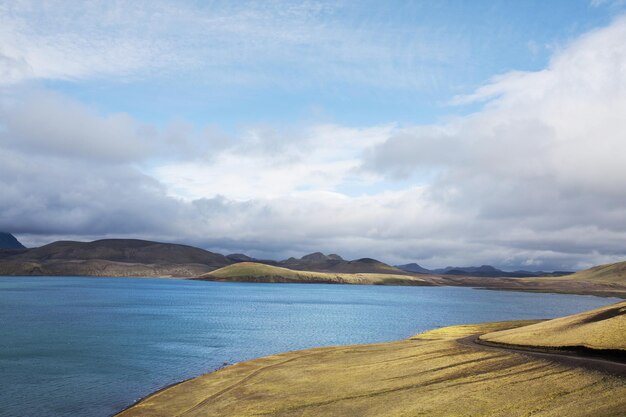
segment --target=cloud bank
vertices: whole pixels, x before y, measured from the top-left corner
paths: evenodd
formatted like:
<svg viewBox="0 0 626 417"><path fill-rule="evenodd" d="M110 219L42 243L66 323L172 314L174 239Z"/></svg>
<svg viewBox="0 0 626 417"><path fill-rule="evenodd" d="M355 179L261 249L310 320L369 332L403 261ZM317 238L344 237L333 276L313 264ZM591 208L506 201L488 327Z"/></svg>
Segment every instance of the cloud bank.
<svg viewBox="0 0 626 417"><path fill-rule="evenodd" d="M469 95L453 98L453 103L483 103L482 109L468 116L454 118L436 125L351 127L331 124L295 125L288 127L248 126L235 135L182 122L163 127L146 125L126 114L104 114L58 94L39 90L2 99L0 114L0 229L15 232L28 243L37 244L59 237L92 238L107 236L130 236L184 242L226 252L243 251L255 256L280 258L316 250L336 252L349 257L373 256L389 262L418 261L428 267L489 263L505 268L548 269L577 269L626 257L626 71L626 18L619 18L607 27L590 32L555 53L546 69L534 72L513 72L502 74ZM4 60L28 62L25 58L1 52Z"/></svg>

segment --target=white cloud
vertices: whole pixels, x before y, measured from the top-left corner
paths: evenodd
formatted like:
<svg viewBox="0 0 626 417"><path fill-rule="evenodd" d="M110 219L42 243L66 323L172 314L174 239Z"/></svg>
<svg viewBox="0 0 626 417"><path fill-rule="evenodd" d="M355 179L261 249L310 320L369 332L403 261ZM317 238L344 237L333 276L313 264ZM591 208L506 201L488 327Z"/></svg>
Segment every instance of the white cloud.
<svg viewBox="0 0 626 417"><path fill-rule="evenodd" d="M460 101L485 101L482 111L433 126L377 126L357 128L327 124L286 128L249 127L236 136L179 122L162 129L144 125L125 115L102 115L79 104L45 94L6 103L0 115L0 229L33 235L132 236L182 241L225 251L243 251L258 256L284 257L315 250L339 253L348 257L373 256L390 262L419 261L428 266L490 263L509 268L574 268L624 258L626 243L626 138L626 18L618 19L608 27L591 32L558 51L543 71L505 73Z"/></svg>
<svg viewBox="0 0 626 417"><path fill-rule="evenodd" d="M556 54L546 69L538 72L514 72L502 75L467 97L456 101L487 101L484 110L441 126L422 127L399 132L368 152L365 168L391 176L437 167L440 175L430 188L430 197L452 210L465 212L469 221L479 225L485 235L482 240L518 248L531 240L536 248L542 242L551 245L554 252L576 252L583 256L591 253L594 246L618 256L625 256L626 230L623 222L626 218L626 168L623 157L626 153L626 117L626 18L619 18L609 27L586 34ZM527 237L518 241L520 235Z"/></svg>
<svg viewBox="0 0 626 417"><path fill-rule="evenodd" d="M618 7L623 6L626 2L625 0L591 0L590 4L593 8L594 7L608 6L617 8Z"/></svg>
<svg viewBox="0 0 626 417"><path fill-rule="evenodd" d="M386 139L394 129L393 125L360 129L329 125L317 125L299 130L276 131L265 129L248 129L239 140L233 140L227 147L207 153L206 157L191 161L176 162L155 168L153 173L175 196L189 199L206 198L221 196L237 200L274 198L296 194L314 194L320 192L334 193L340 186L367 185L377 181L379 176L358 170L363 150Z"/></svg>
<svg viewBox="0 0 626 417"><path fill-rule="evenodd" d="M124 31L118 32L118 27L109 25L101 18L107 14L86 4L70 6L59 2L39 3L17 2L0 6L0 84L13 84L32 79L81 79L109 74L126 75L139 68L143 67L154 58L160 46L138 37L126 37Z"/></svg>
<svg viewBox="0 0 626 417"><path fill-rule="evenodd" d="M154 1L114 2L106 1L80 2L58 0L43 3L23 1L0 5L0 84L9 85L30 80L81 80L114 76L125 80L158 73L177 77L191 74L198 83L222 84L307 85L337 81L352 83L418 87L430 79L429 64L441 64L449 61L455 54L455 49L442 38L436 38L431 32L415 27L405 31L393 26L386 28L384 37L380 33L382 21L372 25L350 21L344 5L326 1L295 2L283 1L259 2L220 2L203 3Z"/></svg>
<svg viewBox="0 0 626 417"><path fill-rule="evenodd" d="M155 159L172 160L202 149L206 146L212 146L222 139L208 128L200 133L195 133L193 128L186 123L175 121L161 128L140 122L126 113L102 114L94 108L60 94L45 90L18 90L17 94L0 98L0 146L8 149L19 150L30 155L43 155L92 161L99 163L140 163Z"/></svg>

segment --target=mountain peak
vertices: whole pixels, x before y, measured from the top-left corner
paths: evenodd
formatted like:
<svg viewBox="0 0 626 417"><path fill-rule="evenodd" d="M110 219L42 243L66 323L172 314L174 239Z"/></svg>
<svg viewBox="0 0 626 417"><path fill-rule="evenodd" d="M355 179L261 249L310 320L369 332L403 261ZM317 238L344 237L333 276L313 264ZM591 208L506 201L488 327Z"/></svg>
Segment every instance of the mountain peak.
<svg viewBox="0 0 626 417"><path fill-rule="evenodd" d="M323 261L328 259L328 257L322 253L320 252L315 252L301 257L301 260L314 261Z"/></svg>
<svg viewBox="0 0 626 417"><path fill-rule="evenodd" d="M12 234L4 232L0 232L0 249L23 249L26 247L20 243Z"/></svg>
<svg viewBox="0 0 626 417"><path fill-rule="evenodd" d="M401 265L396 265L396 267L404 271L409 272L428 274L432 272L431 271L425 268L414 262L412 263Z"/></svg>
<svg viewBox="0 0 626 417"><path fill-rule="evenodd" d="M232 261L237 262L250 262L255 260L253 258L241 253L234 253L232 254L226 255L226 258Z"/></svg>

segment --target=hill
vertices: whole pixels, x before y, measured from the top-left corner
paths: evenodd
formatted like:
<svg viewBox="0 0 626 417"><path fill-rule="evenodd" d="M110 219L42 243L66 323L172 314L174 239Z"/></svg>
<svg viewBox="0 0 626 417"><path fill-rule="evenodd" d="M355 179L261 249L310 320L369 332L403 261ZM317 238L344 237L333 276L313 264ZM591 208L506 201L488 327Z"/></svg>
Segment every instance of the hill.
<svg viewBox="0 0 626 417"><path fill-rule="evenodd" d="M0 249L23 249L26 247L20 243L12 234L4 232L0 232Z"/></svg>
<svg viewBox="0 0 626 417"><path fill-rule="evenodd" d="M300 259L292 258L279 262L278 266L284 267L294 270L323 272L346 273L376 273L402 275L408 275L408 273L397 268L374 259L370 258L363 258L351 261L345 260L337 254L325 255L319 252L315 252L304 256Z"/></svg>
<svg viewBox="0 0 626 417"><path fill-rule="evenodd" d="M540 271L536 272L520 270L516 271L505 271L494 267L490 265L484 265L477 267L472 266L462 267L455 267L449 266L444 268L434 269L430 270L422 267L416 263L408 263L410 264L398 265L395 267L407 272L426 274L453 275L459 276L482 277L512 277L516 278L531 277L556 276L561 276L570 274L573 272L562 271L546 272Z"/></svg>
<svg viewBox="0 0 626 417"><path fill-rule="evenodd" d="M99 276L136 276L159 277L193 277L230 264L234 262L224 256L191 246L131 239L108 239L90 242L60 241L40 247L5 255L0 263L0 275L76 275Z"/></svg>
<svg viewBox="0 0 626 417"><path fill-rule="evenodd" d="M571 348L575 350L581 348L596 350L620 350L626 352L626 301L594 310L514 329L500 331L481 335L480 340L502 344L544 348Z"/></svg>
<svg viewBox="0 0 626 417"><path fill-rule="evenodd" d="M59 241L33 249L17 256L17 259L23 259L43 261L48 260L91 260L95 259L119 262L144 263L177 263L181 264L194 263L220 267L233 263L222 255L191 246L132 239L106 239L91 242Z"/></svg>
<svg viewBox="0 0 626 417"><path fill-rule="evenodd" d="M616 263L608 264L598 266L582 271L576 273L570 276L564 277L566 279L576 281L601 282L606 283L613 283L626 284L626 262L620 262Z"/></svg>
<svg viewBox="0 0 626 417"><path fill-rule="evenodd" d="M416 263L408 263L410 264L396 265L395 267L406 272L409 272L423 274L429 274L433 273L432 271L423 267Z"/></svg>
<svg viewBox="0 0 626 417"><path fill-rule="evenodd" d="M434 285L420 278L404 275L369 273L336 273L293 270L286 268L251 262L241 262L202 275L198 279L217 281L244 282L289 283L326 283L372 285L408 285L423 286Z"/></svg>
<svg viewBox="0 0 626 417"><path fill-rule="evenodd" d="M626 298L626 261L595 267L569 275L561 276L527 277L522 278L512 277L478 277L462 275L430 275L423 278L438 285L474 287L497 290L503 290L537 292L581 294Z"/></svg>

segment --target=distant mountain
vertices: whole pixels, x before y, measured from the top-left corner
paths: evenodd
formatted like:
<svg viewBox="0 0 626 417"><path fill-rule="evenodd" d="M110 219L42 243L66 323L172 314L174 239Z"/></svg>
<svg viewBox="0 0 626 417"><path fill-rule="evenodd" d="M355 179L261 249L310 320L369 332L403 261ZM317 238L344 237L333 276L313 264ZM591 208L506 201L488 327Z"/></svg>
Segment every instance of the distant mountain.
<svg viewBox="0 0 626 417"><path fill-rule="evenodd" d="M430 274L433 272L432 271L422 267L419 264L415 263L411 263L407 264L401 265L396 265L396 268L400 269L407 272L411 272L423 274Z"/></svg>
<svg viewBox="0 0 626 417"><path fill-rule="evenodd" d="M20 255L19 258L33 260L89 260L94 259L133 263L177 263L181 264L192 263L202 264L219 267L233 263L222 255L191 246L132 239L106 239L91 242L59 241L33 249Z"/></svg>
<svg viewBox="0 0 626 417"><path fill-rule="evenodd" d="M0 275L75 275L104 276L193 277L235 263L225 256L190 246L131 239L107 239L90 242L60 241L40 247L3 255L0 264Z"/></svg>
<svg viewBox="0 0 626 417"><path fill-rule="evenodd" d="M521 271L508 272L486 265L475 267L448 267L440 269L429 270L415 263L406 264L395 267L371 258L362 258L354 260L346 260L336 254L325 255L319 251L305 255L298 259L293 257L282 261L260 260L241 253L235 253L226 256L191 246L132 239L107 239L90 242L59 241L36 248L27 249L8 233L0 233L0 275L76 275L99 276L172 277L190 278L199 276L220 268L234 264L251 262L299 271L319 272L341 274L373 273L377 274L410 275L416 274L467 277L544 277L566 275L567 271L550 273Z"/></svg>
<svg viewBox="0 0 626 417"><path fill-rule="evenodd" d="M299 260L303 261L316 262L322 262L330 260L336 260L340 261L343 260L340 256L336 255L331 255L327 256L320 252L315 252L307 255L305 255Z"/></svg>
<svg viewBox="0 0 626 417"><path fill-rule="evenodd" d="M20 243L12 234L4 232L0 232L0 249L23 249L26 247Z"/></svg>
<svg viewBox="0 0 626 417"><path fill-rule="evenodd" d="M496 268L490 265L484 265L477 267L473 266L463 267L454 267L450 266L443 268L430 270L422 267L415 263L395 266L402 270L409 272L424 274L457 275L462 276L485 277L514 277L518 278L531 277L554 276L561 276L570 274L573 272L563 271L545 272L541 271L535 272L519 270L520 271L504 271Z"/></svg>
<svg viewBox="0 0 626 417"><path fill-rule="evenodd" d="M232 254L226 255L226 258L234 262L253 262L254 260L255 259L244 254L238 253L234 253L236 254Z"/></svg>
<svg viewBox="0 0 626 417"><path fill-rule="evenodd" d="M371 258L363 258L351 261L344 260L341 256L335 254L325 255L320 252L316 252L304 256L299 259L291 258L277 263L278 266L294 270L322 272L349 273L377 273L406 275L407 272L392 266Z"/></svg>
<svg viewBox="0 0 626 417"><path fill-rule="evenodd" d="M486 277L494 277L511 276L509 272L506 272L489 265L481 265L483 266L475 267L470 266L466 267L447 267L442 269L438 269L434 271L436 273L452 275L466 275Z"/></svg>
<svg viewBox="0 0 626 417"><path fill-rule="evenodd" d="M372 273L402 275L410 275L406 272L371 258L365 258L349 261L336 254L325 255L320 252L311 253L299 259L291 258L284 261L259 260L240 253L231 254L226 256L191 246L132 239L105 239L91 242L59 241L36 248L28 249L4 249L0 251L0 275L60 275L175 277L196 277L229 265L246 262L252 262L302 271L341 273Z"/></svg>

